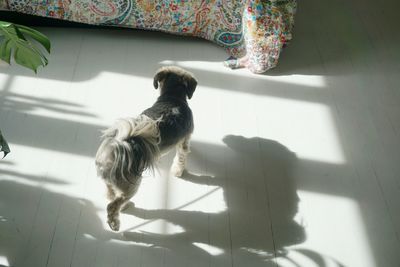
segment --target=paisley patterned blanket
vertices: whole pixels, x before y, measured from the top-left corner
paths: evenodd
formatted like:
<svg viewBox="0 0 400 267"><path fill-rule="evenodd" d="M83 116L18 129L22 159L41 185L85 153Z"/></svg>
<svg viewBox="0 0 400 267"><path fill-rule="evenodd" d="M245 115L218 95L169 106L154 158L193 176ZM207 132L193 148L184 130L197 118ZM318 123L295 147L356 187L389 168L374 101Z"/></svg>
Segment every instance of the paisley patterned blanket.
<svg viewBox="0 0 400 267"><path fill-rule="evenodd" d="M176 34L196 36L212 41L222 46L234 57L246 57L246 67L256 73L262 73L277 65L279 55L284 45L292 38L291 33L294 22L294 14L296 10L296 0L183 0L0 0L0 8L30 14L96 25L106 25L162 31Z"/></svg>

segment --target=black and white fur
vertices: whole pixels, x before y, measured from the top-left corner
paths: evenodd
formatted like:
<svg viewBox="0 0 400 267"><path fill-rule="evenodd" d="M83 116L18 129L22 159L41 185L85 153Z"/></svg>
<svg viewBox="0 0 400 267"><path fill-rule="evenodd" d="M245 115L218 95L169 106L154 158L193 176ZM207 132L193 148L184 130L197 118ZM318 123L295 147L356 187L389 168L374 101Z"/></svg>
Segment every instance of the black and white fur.
<svg viewBox="0 0 400 267"><path fill-rule="evenodd" d="M160 95L155 103L138 117L118 120L112 127L104 131L101 144L96 155L96 165L98 174L106 184L110 202L107 207L107 222L112 230L118 231L120 226L119 217L120 211L136 193L140 184L143 171L153 167L162 154L176 146L176 154L172 166L173 175L181 176L184 170L187 155L189 151L189 140L194 128L192 112L187 103L187 98L191 99L197 85L197 81L192 74L178 67L170 66L159 69L154 78L153 84L156 89L160 86Z"/></svg>

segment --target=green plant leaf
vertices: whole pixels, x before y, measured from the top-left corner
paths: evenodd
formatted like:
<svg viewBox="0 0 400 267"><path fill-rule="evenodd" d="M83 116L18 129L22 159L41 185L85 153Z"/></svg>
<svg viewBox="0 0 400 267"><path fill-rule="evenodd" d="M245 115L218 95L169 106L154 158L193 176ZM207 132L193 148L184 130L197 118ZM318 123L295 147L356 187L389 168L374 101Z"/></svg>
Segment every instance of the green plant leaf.
<svg viewBox="0 0 400 267"><path fill-rule="evenodd" d="M11 63L11 56L13 56L16 63L33 70L36 74L38 67L47 65L48 61L46 57L37 46L28 39L30 38L35 40L49 52L51 47L49 39L44 35L37 31L28 27L22 25L18 25L6 22L0 21L0 35L2 35L2 41L0 44L0 58L6 62Z"/></svg>
<svg viewBox="0 0 400 267"><path fill-rule="evenodd" d="M0 59L1 59L9 64L10 64L11 54L12 50L12 46L10 41L9 39L2 42L0 46Z"/></svg>
<svg viewBox="0 0 400 267"><path fill-rule="evenodd" d="M47 62L43 62L43 59L40 54L30 47L27 46L23 44L21 44L21 45L15 48L14 55L15 62L23 66L32 69L36 74L38 66L43 66L47 65Z"/></svg>
<svg viewBox="0 0 400 267"><path fill-rule="evenodd" d="M0 21L0 27L7 27L11 25L11 23L2 21Z"/></svg>
<svg viewBox="0 0 400 267"><path fill-rule="evenodd" d="M10 149L8 145L1 132L0 130L0 152L4 152L4 154L3 159L9 152L10 154Z"/></svg>
<svg viewBox="0 0 400 267"><path fill-rule="evenodd" d="M22 25L16 25L17 27L22 33L27 35L34 39L38 42L46 49L49 54L51 49L51 45L50 41L47 36L46 36L38 31L26 26Z"/></svg>

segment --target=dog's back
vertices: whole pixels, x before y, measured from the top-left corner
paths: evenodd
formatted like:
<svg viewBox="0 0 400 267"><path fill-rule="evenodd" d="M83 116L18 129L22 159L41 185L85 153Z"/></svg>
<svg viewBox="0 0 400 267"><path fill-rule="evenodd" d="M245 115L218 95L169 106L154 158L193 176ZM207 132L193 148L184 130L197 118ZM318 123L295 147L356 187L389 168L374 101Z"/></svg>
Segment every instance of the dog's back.
<svg viewBox="0 0 400 267"><path fill-rule="evenodd" d="M192 112L187 103L187 102L177 98L165 95L159 97L155 104L150 108L144 111L143 114L144 114L151 118L156 119L160 118L159 126L160 138L160 142L159 147L162 152L172 146L176 145L181 139L189 135L193 132L194 127L193 118Z"/></svg>

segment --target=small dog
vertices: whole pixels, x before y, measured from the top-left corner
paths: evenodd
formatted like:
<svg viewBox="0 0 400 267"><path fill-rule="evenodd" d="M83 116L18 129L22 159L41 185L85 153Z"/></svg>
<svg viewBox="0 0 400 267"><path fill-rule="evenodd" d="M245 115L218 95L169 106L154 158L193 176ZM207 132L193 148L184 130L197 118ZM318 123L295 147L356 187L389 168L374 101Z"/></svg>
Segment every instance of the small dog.
<svg viewBox="0 0 400 267"><path fill-rule="evenodd" d="M192 73L178 67L168 66L158 70L154 78L153 84L156 89L160 86L160 95L155 103L138 117L119 120L111 127L103 132L102 142L97 152L95 161L98 175L103 179L107 187L107 195L110 201L107 207L107 222L112 230L118 231L120 226L119 215L120 211L136 193L141 182L143 170L152 169L160 156L176 146L176 154L172 166L172 173L177 176L181 176L184 170L187 156L189 152L189 140L194 128L192 112L187 103L187 98L191 99L197 85L197 81Z"/></svg>

